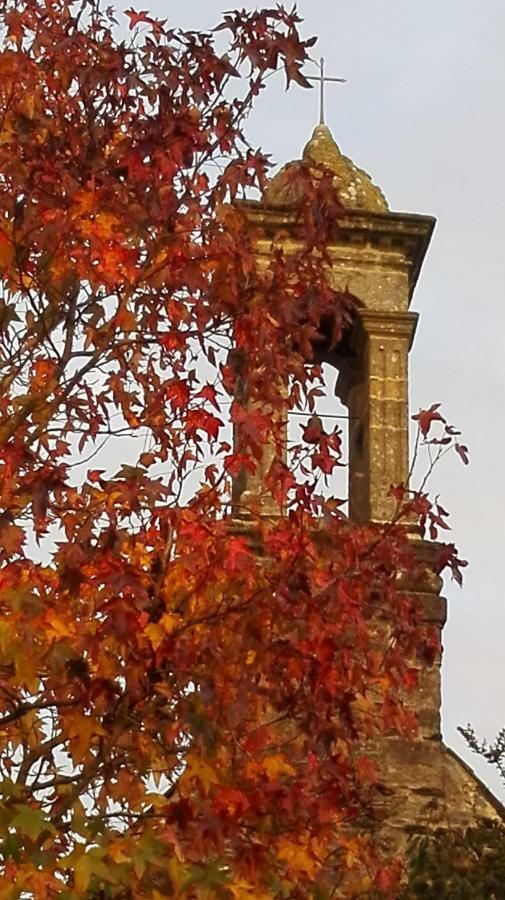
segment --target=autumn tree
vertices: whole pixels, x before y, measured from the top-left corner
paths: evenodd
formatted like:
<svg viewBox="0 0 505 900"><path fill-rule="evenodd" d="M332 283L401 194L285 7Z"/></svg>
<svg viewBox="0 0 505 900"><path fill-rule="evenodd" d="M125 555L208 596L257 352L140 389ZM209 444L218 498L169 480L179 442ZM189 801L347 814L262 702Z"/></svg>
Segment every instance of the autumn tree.
<svg viewBox="0 0 505 900"><path fill-rule="evenodd" d="M305 249L292 256L277 253L267 267L257 265L254 238L236 199L264 186L269 160L246 141L243 124L269 73L282 68L287 82L307 86L303 69L314 41L301 38L297 14L283 9L229 13L212 34L177 30L146 12L127 11L126 24L96 0L0 0L0 538L0 769L1 897L330 897L339 889L394 893L398 867L382 860L364 830L352 833L350 825L372 811L376 776L360 748L364 739L387 729L413 735L416 724L402 707L400 688L415 681L414 655L431 641L398 575L417 567L403 523L420 517L435 533L443 518L422 492L413 496L397 486L398 516L386 526L353 524L341 511L340 498L324 498L318 484L340 461L339 439L307 426L299 455L310 475L301 481L286 464L282 418L302 398L311 405L321 377L314 353L321 321L332 318L331 341L338 342L352 315L352 298L333 292L325 280L325 246L342 210L331 178L299 169L305 186L298 214ZM237 478L258 469L268 445L270 456L262 490L284 514L265 516L262 493L247 502L231 498ZM381 650L371 624L378 605L388 620L388 651ZM439 561L459 572L451 546Z"/></svg>

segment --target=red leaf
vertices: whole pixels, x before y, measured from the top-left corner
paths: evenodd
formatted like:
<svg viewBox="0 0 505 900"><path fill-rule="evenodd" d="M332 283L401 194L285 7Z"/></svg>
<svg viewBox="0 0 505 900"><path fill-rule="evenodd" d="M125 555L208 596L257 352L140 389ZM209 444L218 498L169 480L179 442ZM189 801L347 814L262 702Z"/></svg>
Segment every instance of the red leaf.
<svg viewBox="0 0 505 900"><path fill-rule="evenodd" d="M6 526L0 528L2 549L6 555L10 556L11 555L20 552L25 540L25 534L22 528L13 524L7 524Z"/></svg>
<svg viewBox="0 0 505 900"><path fill-rule="evenodd" d="M165 395L173 410L178 410L185 409L188 404L190 396L190 392L186 382L179 380L175 380L166 387Z"/></svg>
<svg viewBox="0 0 505 900"><path fill-rule="evenodd" d="M196 395L198 398L202 398L210 402L215 409L219 410L219 405L217 402L217 391L213 385L208 384L204 386L200 392Z"/></svg>
<svg viewBox="0 0 505 900"><path fill-rule="evenodd" d="M316 424L310 424L311 421L317 417L311 417L311 419L307 425L302 432L302 437L305 443L313 444L317 444L321 441L322 431L320 425Z"/></svg>
<svg viewBox="0 0 505 900"><path fill-rule="evenodd" d="M335 467L338 466L338 461L326 453L315 453L312 457L312 466L314 470L317 466L326 475L331 475Z"/></svg>
<svg viewBox="0 0 505 900"><path fill-rule="evenodd" d="M441 404L437 403L432 405L428 410L420 410L419 413L413 416L413 420L418 422L423 437L427 436L430 430L432 423L435 421L445 422L445 420L438 411Z"/></svg>
<svg viewBox="0 0 505 900"><path fill-rule="evenodd" d="M239 818L249 809L249 803L248 799L243 792L235 788L231 788L223 786L219 786L217 793L213 801L213 807L217 815L232 818Z"/></svg>
<svg viewBox="0 0 505 900"><path fill-rule="evenodd" d="M164 334L159 338L159 342L166 350L171 351L181 348L184 344L184 333L175 330Z"/></svg>
<svg viewBox="0 0 505 900"><path fill-rule="evenodd" d="M101 481L105 470L90 470L88 473L88 480L92 483L96 483Z"/></svg>
<svg viewBox="0 0 505 900"><path fill-rule="evenodd" d="M249 546L244 538L231 538L228 542L227 547L228 553L227 568L232 571L241 572L246 571L250 564L252 556Z"/></svg>
<svg viewBox="0 0 505 900"><path fill-rule="evenodd" d="M227 473L233 477L236 477L240 472L242 468L249 472L254 473L256 469L256 465L253 459L249 455L234 453L226 457L225 462L225 469Z"/></svg>
<svg viewBox="0 0 505 900"><path fill-rule="evenodd" d="M200 409L198 410L190 410L187 417L187 434L189 438L195 438L198 430L205 432L209 438L216 439L218 436L220 428L223 426L223 421L205 410Z"/></svg>
<svg viewBox="0 0 505 900"><path fill-rule="evenodd" d="M136 27L137 24L141 23L145 23L152 24L153 20L149 15L147 10L136 12L133 8L125 11L130 20L129 28L131 30Z"/></svg>
<svg viewBox="0 0 505 900"><path fill-rule="evenodd" d="M38 481L33 490L32 503L32 507L35 523L35 527L37 532L41 531L45 526L49 497L49 489L46 481L42 480Z"/></svg>
<svg viewBox="0 0 505 900"><path fill-rule="evenodd" d="M205 470L205 477L208 482L212 485L214 485L216 481L216 477L218 473L218 469L216 465L212 464L207 466Z"/></svg>
<svg viewBox="0 0 505 900"><path fill-rule="evenodd" d="M455 449L465 465L469 465L468 447L460 444L456 444Z"/></svg>
<svg viewBox="0 0 505 900"><path fill-rule="evenodd" d="M206 412L202 412L200 424L200 428L207 433L209 437L216 439L218 436L220 428L223 426L223 422L218 418Z"/></svg>
<svg viewBox="0 0 505 900"><path fill-rule="evenodd" d="M379 870L376 879L376 885L379 890L384 891L388 890L392 887L392 883L391 879L390 874L387 869L383 868Z"/></svg>

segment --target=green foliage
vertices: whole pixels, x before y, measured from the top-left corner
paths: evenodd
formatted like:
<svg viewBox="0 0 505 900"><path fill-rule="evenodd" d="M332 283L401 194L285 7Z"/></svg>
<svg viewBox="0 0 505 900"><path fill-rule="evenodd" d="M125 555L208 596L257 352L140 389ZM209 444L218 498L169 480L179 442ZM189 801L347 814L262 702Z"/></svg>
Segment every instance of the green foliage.
<svg viewBox="0 0 505 900"><path fill-rule="evenodd" d="M467 725L465 729L461 727L458 729L472 751L480 756L493 766L497 771L505 786L505 728L501 729L494 741L490 743L485 740L480 740L477 736L475 731L471 725Z"/></svg>
<svg viewBox="0 0 505 900"><path fill-rule="evenodd" d="M417 840L411 846L408 889L404 900L420 899L431 900L505 900L505 828L497 824L484 823L464 833L440 834L434 838Z"/></svg>

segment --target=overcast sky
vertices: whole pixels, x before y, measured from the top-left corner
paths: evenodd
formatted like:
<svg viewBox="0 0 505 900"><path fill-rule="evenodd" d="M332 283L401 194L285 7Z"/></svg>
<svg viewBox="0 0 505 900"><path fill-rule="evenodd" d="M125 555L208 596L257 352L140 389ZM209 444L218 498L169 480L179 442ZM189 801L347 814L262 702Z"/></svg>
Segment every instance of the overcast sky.
<svg viewBox="0 0 505 900"><path fill-rule="evenodd" d="M471 466L466 470L455 457L437 473L434 486L453 515L454 537L470 564L463 591L448 585L449 619L445 634L443 723L445 741L464 756L491 785L498 786L490 771L466 751L455 727L471 720L479 733L491 737L505 722L503 682L505 650L504 560L505 331L504 327L505 221L505 3L501 0L454 0L299 0L298 9L305 20L304 33L320 35L313 55L325 54L329 74L347 77L348 85L327 88L327 120L341 149L381 185L393 210L435 215L438 224L412 305L422 315L411 358L411 399L413 408L441 401L451 422L461 427L471 452ZM285 94L281 75L272 78L249 124L249 137L280 163L298 157L317 120L317 91L293 90ZM141 0L135 4L184 27L205 28L215 25L222 11L234 6L227 0ZM238 5L253 8L260 4L241 1Z"/></svg>

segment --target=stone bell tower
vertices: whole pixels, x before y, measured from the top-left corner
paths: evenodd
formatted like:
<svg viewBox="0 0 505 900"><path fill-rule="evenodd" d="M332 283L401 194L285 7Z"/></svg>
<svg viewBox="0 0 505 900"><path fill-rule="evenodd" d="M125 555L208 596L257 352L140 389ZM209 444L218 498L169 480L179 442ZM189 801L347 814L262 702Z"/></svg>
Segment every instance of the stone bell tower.
<svg viewBox="0 0 505 900"><path fill-rule="evenodd" d="M304 150L302 159L286 164L270 182L261 201L240 203L258 236L257 253L267 259L280 241L287 252L298 249L295 211L299 181L290 177L293 168L303 163L331 171L344 209L334 241L329 248L328 276L334 289L352 294L358 310L342 356L326 360L338 364L337 394L349 411L349 516L358 521L390 521L396 504L389 492L391 484L407 483L409 471L408 431L409 427L408 361L419 316L411 308L415 286L436 224L432 217L390 211L385 197L368 175L342 154L325 124L317 126ZM413 743L397 737L382 738L373 749L384 784L383 828L397 842L407 833L451 827L467 828L479 819L505 819L505 811L474 773L442 742L440 720L440 655L421 672L419 687L409 700L419 721L419 738ZM428 572L424 583L411 586L427 621L442 633L446 618L446 602L440 595L441 579ZM417 550L428 566L433 555L433 544L416 540ZM254 494L259 473L244 478L239 491Z"/></svg>
<svg viewBox="0 0 505 900"><path fill-rule="evenodd" d="M339 222L338 240L328 248L331 260L328 276L335 291L349 291L360 305L350 339L350 353L339 361L338 395L349 411L349 496L351 517L364 521L390 519L394 503L389 494L389 485L406 482L408 475L408 358L418 318L410 309L413 292L434 227L434 220L429 217L390 212L384 196L366 174L341 154L326 125L318 125L303 153L303 162L331 170L347 213ZM265 235L258 242L258 253L268 256L277 235L282 234L289 249L296 250L292 205L298 198L294 195L290 169L301 163L293 162L284 167L269 184L261 203L246 205L252 224Z"/></svg>

